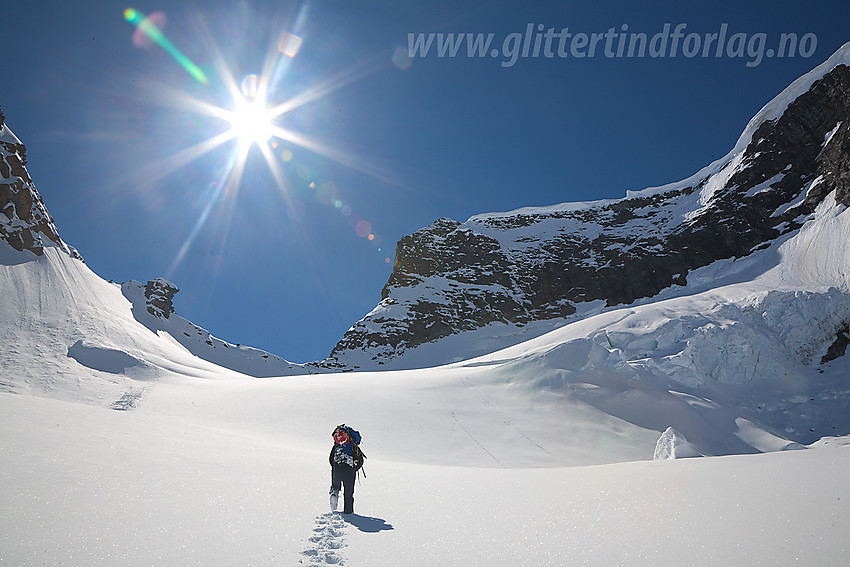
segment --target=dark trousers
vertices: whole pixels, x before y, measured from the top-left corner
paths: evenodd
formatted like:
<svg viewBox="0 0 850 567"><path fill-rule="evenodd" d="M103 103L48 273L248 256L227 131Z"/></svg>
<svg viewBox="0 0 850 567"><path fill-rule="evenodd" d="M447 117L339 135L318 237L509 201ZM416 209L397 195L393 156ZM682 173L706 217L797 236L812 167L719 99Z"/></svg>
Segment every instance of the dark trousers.
<svg viewBox="0 0 850 567"><path fill-rule="evenodd" d="M354 501L354 492L356 476L355 469L347 465L335 463L332 467L331 484L333 490L338 493L343 485L344 487L344 508L343 513L349 514L353 513Z"/></svg>

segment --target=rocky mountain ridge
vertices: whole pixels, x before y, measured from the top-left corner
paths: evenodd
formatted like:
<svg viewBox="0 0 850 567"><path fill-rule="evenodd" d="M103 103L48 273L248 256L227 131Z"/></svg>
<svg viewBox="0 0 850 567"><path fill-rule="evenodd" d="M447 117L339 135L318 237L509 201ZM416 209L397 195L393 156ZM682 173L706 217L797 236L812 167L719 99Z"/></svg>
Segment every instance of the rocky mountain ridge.
<svg viewBox="0 0 850 567"><path fill-rule="evenodd" d="M0 237L18 251L28 250L39 256L43 254L43 247L48 244L45 239L75 258L82 259L77 252L61 240L58 231L26 169L26 148L8 127L5 123L5 118L0 108L0 213Z"/></svg>
<svg viewBox="0 0 850 567"><path fill-rule="evenodd" d="M522 209L513 212L478 215L463 223L444 218L398 241L393 272L383 290L380 305L350 328L325 363L343 369L380 367L418 347L450 336L498 324L519 327L541 320L566 321L586 306L601 303L606 307L629 304L675 286L684 286L690 273L719 260L744 257L799 229L824 199L834 191L836 203L850 207L850 43L823 64L794 83L766 106L751 122L729 155L682 182L629 194L623 199ZM451 359L433 361L440 364L479 353L458 353Z"/></svg>

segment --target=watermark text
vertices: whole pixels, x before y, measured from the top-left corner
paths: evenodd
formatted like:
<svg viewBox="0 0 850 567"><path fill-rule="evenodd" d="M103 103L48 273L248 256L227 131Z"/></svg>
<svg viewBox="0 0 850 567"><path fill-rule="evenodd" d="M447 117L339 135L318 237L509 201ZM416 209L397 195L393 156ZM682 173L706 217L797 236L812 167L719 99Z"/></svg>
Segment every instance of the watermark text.
<svg viewBox="0 0 850 567"><path fill-rule="evenodd" d="M652 34L630 31L627 24L598 33L573 32L567 27L558 29L540 24L528 23L524 32L509 33L498 42L495 33L408 33L408 55L411 59L431 57L442 58L488 58L499 60L502 67L513 67L519 59L538 58L554 59L603 57L608 58L697 58L734 58L744 60L747 67L757 67L766 58L812 57L817 49L817 36L813 33L783 33L771 39L767 33L730 33L728 23L722 23L716 32L707 33L689 32L685 23L674 25L666 22L659 32Z"/></svg>

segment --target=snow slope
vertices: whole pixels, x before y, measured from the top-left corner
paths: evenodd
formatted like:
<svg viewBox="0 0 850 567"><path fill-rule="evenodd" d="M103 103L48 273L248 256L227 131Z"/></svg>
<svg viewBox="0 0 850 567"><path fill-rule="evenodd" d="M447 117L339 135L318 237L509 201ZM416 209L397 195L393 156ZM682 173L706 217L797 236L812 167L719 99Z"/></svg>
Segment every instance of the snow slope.
<svg viewBox="0 0 850 567"><path fill-rule="evenodd" d="M145 286L135 280L121 284L122 295L132 304L131 311L135 319L154 333L166 333L174 340L195 356L219 366L255 377L264 377L324 371L314 365L306 365L291 363L280 357L262 350L240 344L234 345L211 335L209 332L173 312L165 316L159 311L157 317L149 311L150 305L145 293ZM162 282L176 289L175 285L160 278L154 281Z"/></svg>
<svg viewBox="0 0 850 567"><path fill-rule="evenodd" d="M202 379L217 376L229 371L195 357L167 336L155 334L136 321L131 314L131 305L122 295L120 287L100 279L81 261L71 257L54 246L46 246L41 257L27 251L17 252L4 242L0 242L0 283L5 293L0 305L0 329L5 345L0 351L0 363L3 369L2 387L4 391L62 398L103 405L118 397L128 389L137 388L171 371Z"/></svg>
<svg viewBox="0 0 850 567"><path fill-rule="evenodd" d="M304 388L297 378L233 383L223 390L215 409L229 407L225 395L241 389L239 404L264 399L263 405L302 408L277 428L264 412L252 425L205 411L190 416L160 415L159 403L191 405L199 386L174 389L162 383L136 411L120 412L56 400L0 394L4 480L0 487L0 564L26 565L441 565L841 565L848 551L850 447L838 446L761 455L641 462L574 468L487 468L428 464L448 452L483 451L459 436L405 448L395 443L418 424L399 426L410 407L387 405L383 418L328 398L326 388ZM367 476L357 487L355 516L327 514L328 450L332 426L343 417L363 431ZM504 459L516 451L515 441L492 435L480 438L492 454ZM431 415L436 429L453 414L446 410ZM404 449L419 462L395 460ZM359 402L381 394L363 391ZM340 375L319 380L349 380Z"/></svg>
<svg viewBox="0 0 850 567"><path fill-rule="evenodd" d="M81 261L68 255L56 246L45 246L43 256L13 250L6 242L0 241L0 289L5 290L0 306L0 333L7 345L0 350L0 365L4 370L0 383L0 391L23 392L103 404L120 397L124 391L143 389L142 384L170 372L202 378L242 374L229 368L263 376L264 352L226 343L176 315L168 326L144 312L144 297L134 305L126 298L121 286L102 280ZM305 372L299 365L284 366L281 358L272 356L268 364L279 375L286 372ZM189 341L183 333L189 331L194 335ZM215 349L226 352L216 356Z"/></svg>
<svg viewBox="0 0 850 567"><path fill-rule="evenodd" d="M690 275L686 289L670 291L670 299L661 298L589 317L513 347L463 363L468 366L495 365L507 382L533 382L544 388L559 390L631 423L663 432L665 419L705 455L767 450L812 443L823 436L850 433L850 386L846 354L830 361L827 355L850 320L850 251L846 245L850 230L850 212L828 197L797 235L743 259L718 262ZM538 367L533 377L520 370L531 365ZM707 281L728 283L702 291Z"/></svg>

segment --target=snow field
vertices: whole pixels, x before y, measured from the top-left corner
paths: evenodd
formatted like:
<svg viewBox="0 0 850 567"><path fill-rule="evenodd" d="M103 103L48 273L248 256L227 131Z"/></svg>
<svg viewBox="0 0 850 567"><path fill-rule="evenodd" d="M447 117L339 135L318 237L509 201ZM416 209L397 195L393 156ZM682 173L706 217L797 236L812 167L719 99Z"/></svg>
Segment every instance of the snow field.
<svg viewBox="0 0 850 567"><path fill-rule="evenodd" d="M842 471L850 470L850 449L844 447L743 456L625 463L575 468L513 469L438 466L388 460L368 443L389 434L393 424L366 431L367 477L357 487L354 517L327 515L328 468L325 454L329 440L311 447L290 447L286 439L179 418L115 411L48 399L0 394L3 415L0 451L6 477L0 491L4 505L0 514L0 564L20 565L514 565L840 565L846 558L850 525L850 488ZM316 430L325 425L302 414Z"/></svg>
<svg viewBox="0 0 850 567"><path fill-rule="evenodd" d="M196 381L176 378L166 383L165 378L148 391L136 411L144 414L181 417L253 435L272 436L298 448L324 447L334 426L345 421L363 432L378 431L363 448L370 458L370 449L393 461L442 465L499 468L569 466L651 458L658 433L607 415L583 402L541 392L536 394L521 386L505 383L487 367L472 369L451 367L411 371L334 374L248 381L224 379L199 386Z"/></svg>
<svg viewBox="0 0 850 567"><path fill-rule="evenodd" d="M84 406L67 402L3 394L2 459L5 479L0 490L3 506L0 512L0 565L297 565L297 547L306 530L302 520L314 513L319 499L304 498L312 476L325 472L320 457L306 453L290 453L259 438L250 438L180 420Z"/></svg>

